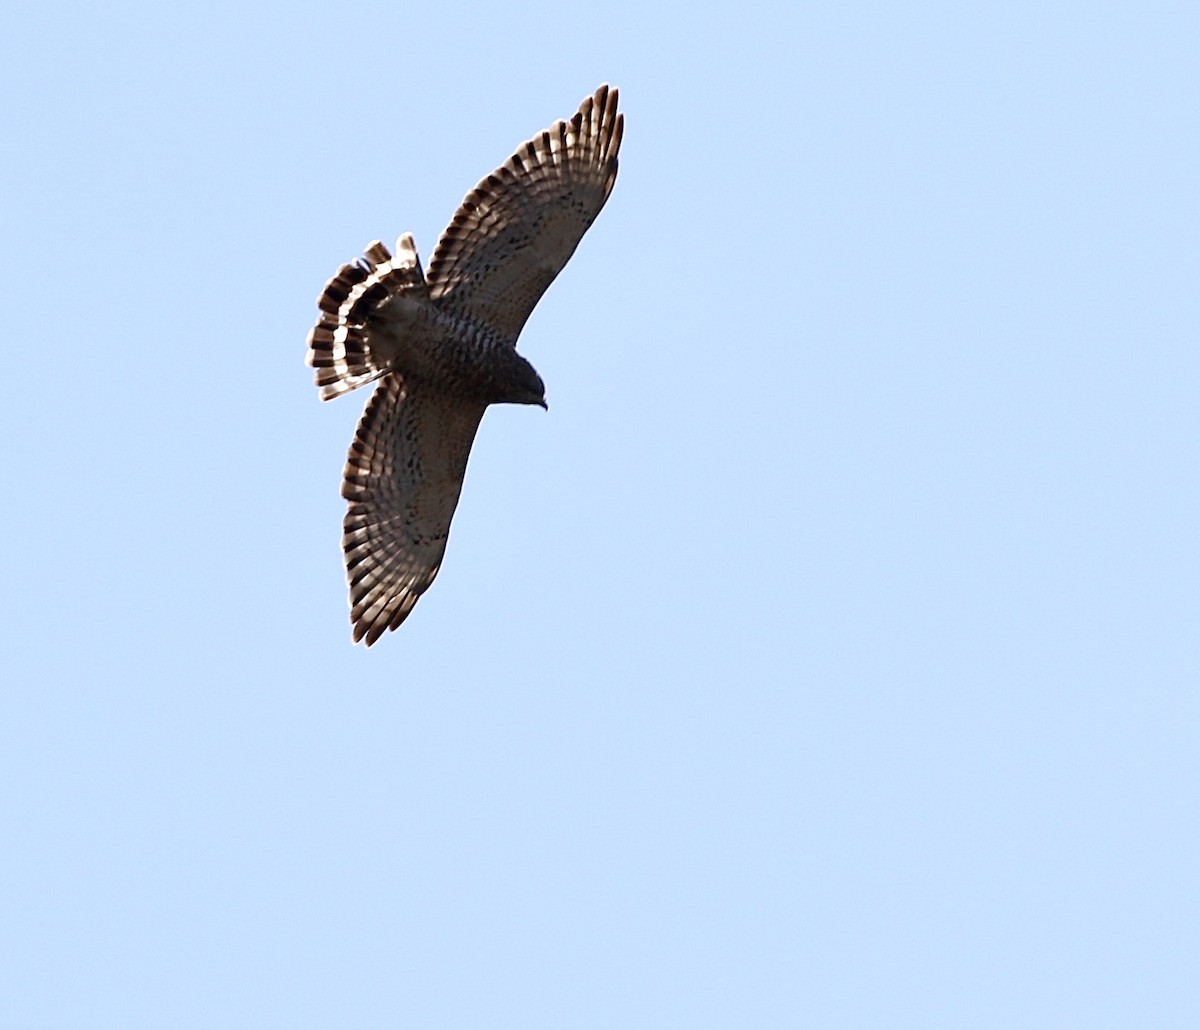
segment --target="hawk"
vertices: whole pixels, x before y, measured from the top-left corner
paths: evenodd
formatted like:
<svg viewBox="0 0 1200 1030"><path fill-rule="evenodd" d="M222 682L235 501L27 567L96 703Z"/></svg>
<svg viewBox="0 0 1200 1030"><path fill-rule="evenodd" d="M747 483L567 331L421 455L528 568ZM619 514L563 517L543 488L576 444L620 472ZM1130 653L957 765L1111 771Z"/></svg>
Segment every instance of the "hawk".
<svg viewBox="0 0 1200 1030"><path fill-rule="evenodd" d="M399 237L394 255L378 240L367 246L363 257L341 267L318 298L319 320L308 336L307 364L312 365L322 401L379 380L358 424L344 470L342 494L348 503L342 537L354 639L372 645L385 631L397 629L438 574L474 437L486 407L497 402L546 406L543 381L516 349L517 339L534 306L563 267L606 202L616 179L624 115L617 113L618 91L602 84L570 120L561 120L520 146L506 162L469 192L435 246L427 272L423 271L411 233Z"/></svg>

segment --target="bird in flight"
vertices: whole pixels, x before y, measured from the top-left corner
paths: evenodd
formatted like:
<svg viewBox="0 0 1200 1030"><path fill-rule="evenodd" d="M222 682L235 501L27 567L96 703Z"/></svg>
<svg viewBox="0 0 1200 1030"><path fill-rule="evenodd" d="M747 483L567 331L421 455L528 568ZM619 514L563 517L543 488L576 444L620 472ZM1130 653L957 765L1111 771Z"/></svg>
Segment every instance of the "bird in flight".
<svg viewBox="0 0 1200 1030"><path fill-rule="evenodd" d="M517 338L533 309L601 210L615 183L623 125L617 90L602 84L570 120L560 120L519 147L507 161L469 192L435 246L427 272L423 271L411 233L399 237L394 255L378 240L367 246L363 257L341 267L318 297L319 319L308 335L307 363L314 368L321 400L327 400L379 379L358 424L344 470L342 493L348 504L342 536L354 641L370 644L402 623L440 568L474 437L486 407L497 402L546 406L544 384L532 365L516 351Z"/></svg>

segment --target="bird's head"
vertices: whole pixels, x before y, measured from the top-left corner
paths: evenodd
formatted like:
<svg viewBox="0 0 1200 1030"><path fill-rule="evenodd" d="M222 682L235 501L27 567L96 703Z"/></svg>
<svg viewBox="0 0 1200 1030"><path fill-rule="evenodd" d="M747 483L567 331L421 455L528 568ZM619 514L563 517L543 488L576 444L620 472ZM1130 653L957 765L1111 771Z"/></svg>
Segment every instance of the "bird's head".
<svg viewBox="0 0 1200 1030"><path fill-rule="evenodd" d="M536 405L548 410L545 398L545 389L543 381L531 364L514 350L509 350L504 361L500 384L502 396L497 399L501 403L510 403Z"/></svg>

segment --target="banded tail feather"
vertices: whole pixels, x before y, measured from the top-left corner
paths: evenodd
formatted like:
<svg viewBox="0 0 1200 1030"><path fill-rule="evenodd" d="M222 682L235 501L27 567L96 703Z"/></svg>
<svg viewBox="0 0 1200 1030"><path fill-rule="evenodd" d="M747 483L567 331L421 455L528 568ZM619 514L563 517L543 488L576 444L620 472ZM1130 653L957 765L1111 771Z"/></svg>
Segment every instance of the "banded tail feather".
<svg viewBox="0 0 1200 1030"><path fill-rule="evenodd" d="M428 290L411 233L397 239L395 257L381 241L374 241L367 248L363 257L342 266L328 282L318 300L321 315L308 336L307 364L316 369L315 380L322 400L329 400L376 379L391 369L371 351L371 318L389 298L399 292Z"/></svg>

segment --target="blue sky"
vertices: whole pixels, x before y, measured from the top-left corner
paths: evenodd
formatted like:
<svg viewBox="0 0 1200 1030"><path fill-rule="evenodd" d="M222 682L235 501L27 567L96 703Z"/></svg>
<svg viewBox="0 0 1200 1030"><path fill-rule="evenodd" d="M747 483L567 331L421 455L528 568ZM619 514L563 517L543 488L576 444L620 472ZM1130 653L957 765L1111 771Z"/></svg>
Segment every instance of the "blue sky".
<svg viewBox="0 0 1200 1030"><path fill-rule="evenodd" d="M1194 1027L1199 1019L1200 424L1197 8L1186 4L557 5L534 2L498 13L402 4L24 6L0 37L8 374L2 561L4 686L0 699L0 1024L24 1027ZM525 329L520 346L546 380L550 409L494 408L484 417L441 575L404 626L368 652L350 645L340 553L340 467L365 394L321 405L302 358L319 288L370 241L412 231L424 257L468 188L604 80L620 87L628 126L612 200Z"/></svg>

